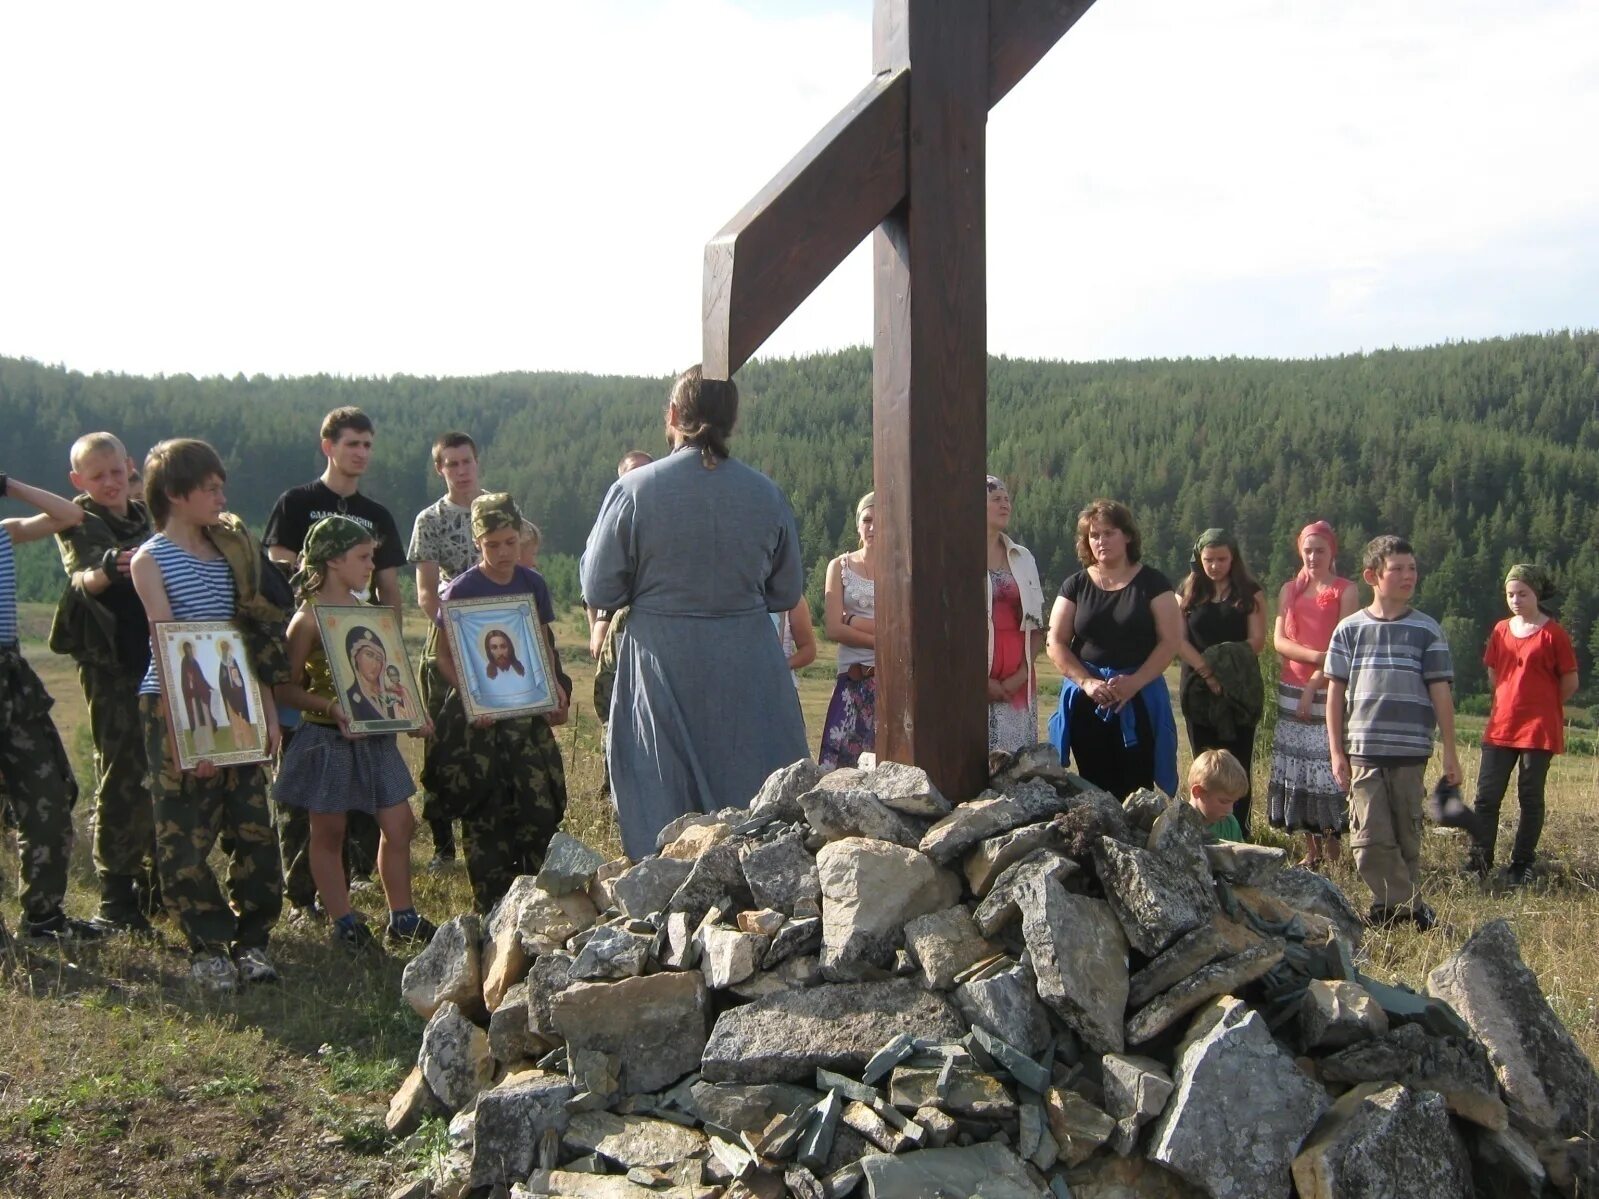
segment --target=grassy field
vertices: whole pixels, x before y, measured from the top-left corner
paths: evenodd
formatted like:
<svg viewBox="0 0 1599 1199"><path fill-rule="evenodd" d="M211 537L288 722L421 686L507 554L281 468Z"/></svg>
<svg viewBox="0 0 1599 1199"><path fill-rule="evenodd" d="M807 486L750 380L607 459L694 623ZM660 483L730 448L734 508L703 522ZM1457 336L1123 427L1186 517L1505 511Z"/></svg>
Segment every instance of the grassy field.
<svg viewBox="0 0 1599 1199"><path fill-rule="evenodd" d="M385 1137L382 1118L390 1092L414 1061L422 1024L397 998L402 960L357 964L327 944L324 930L280 925L273 945L283 982L221 998L197 993L187 982L187 961L173 928L163 921L157 946L115 940L66 952L38 951L0 982L0 1196L157 1195L175 1197L238 1193L290 1197L378 1196L443 1145L444 1125L436 1121L402 1144ZM1428 936L1401 929L1368 940L1371 973L1415 986L1479 924L1498 915L1509 918L1551 1001L1591 1058L1599 1051L1599 951L1591 930L1599 924L1599 758L1583 753L1558 758L1550 777L1545 880L1527 891L1483 890L1454 871L1462 851L1453 833L1430 833L1426 839L1427 893L1445 924ZM576 719L560 733L571 798L566 829L608 853L620 853L614 821L600 795L601 741L589 698L592 669L579 619L558 629L564 660L576 683ZM50 612L36 605L23 610L25 651L58 701L55 716L82 780L90 778L88 726L69 661L51 656L42 643ZM470 908L464 871L417 871L418 907L438 920ZM831 689L830 650L802 674L801 699L814 746ZM87 917L97 902L82 803L68 909ZM15 854L8 851L0 868L5 918L15 928ZM1346 859L1336 876L1362 907L1368 898ZM424 828L412 853L419 868L432 854ZM1475 780L1475 750L1462 745L1468 792ZM358 907L380 919L381 896L357 896ZM1474 744L1481 721L1464 718L1462 740ZM1258 754L1256 792L1263 791L1267 754ZM1256 837L1282 844L1268 828Z"/></svg>

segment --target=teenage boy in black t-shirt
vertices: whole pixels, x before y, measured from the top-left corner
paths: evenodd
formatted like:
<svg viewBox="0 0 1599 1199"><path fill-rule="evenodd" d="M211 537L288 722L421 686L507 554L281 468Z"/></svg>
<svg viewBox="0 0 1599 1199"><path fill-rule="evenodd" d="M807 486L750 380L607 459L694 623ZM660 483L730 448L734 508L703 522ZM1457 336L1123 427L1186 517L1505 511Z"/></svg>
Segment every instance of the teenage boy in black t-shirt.
<svg viewBox="0 0 1599 1199"><path fill-rule="evenodd" d="M403 613L397 570L406 563L406 548L391 514L384 506L359 492L359 483L368 466L374 442L374 422L358 407L340 407L327 414L321 426L321 449L328 462L320 478L282 493L268 517L263 543L271 559L293 572L311 524L329 515L345 515L372 531L376 541L371 599L393 609L399 621ZM285 895L297 916L314 913L316 890L310 874L308 852L309 825L305 809L286 806L276 808L285 874ZM355 886L370 877L376 861L379 833L375 820L360 813L351 813L347 826L347 875Z"/></svg>

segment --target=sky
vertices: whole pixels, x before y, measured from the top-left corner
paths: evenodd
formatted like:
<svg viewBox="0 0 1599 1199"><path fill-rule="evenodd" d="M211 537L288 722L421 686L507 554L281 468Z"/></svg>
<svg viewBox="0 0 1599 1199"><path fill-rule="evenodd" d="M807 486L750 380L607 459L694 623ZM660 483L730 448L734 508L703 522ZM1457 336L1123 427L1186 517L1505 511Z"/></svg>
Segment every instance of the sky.
<svg viewBox="0 0 1599 1199"><path fill-rule="evenodd" d="M400 0L54 3L0 5L0 352L85 370L153 374L475 375L514 369L665 376L697 360L704 244L871 78L871 0L469 0L449 6ZM1583 0L1101 0L988 118L988 344L992 354L1065 360L1226 355L1306 357L1599 324L1599 4ZM762 355L796 355L870 342L872 326L869 238L762 348Z"/></svg>

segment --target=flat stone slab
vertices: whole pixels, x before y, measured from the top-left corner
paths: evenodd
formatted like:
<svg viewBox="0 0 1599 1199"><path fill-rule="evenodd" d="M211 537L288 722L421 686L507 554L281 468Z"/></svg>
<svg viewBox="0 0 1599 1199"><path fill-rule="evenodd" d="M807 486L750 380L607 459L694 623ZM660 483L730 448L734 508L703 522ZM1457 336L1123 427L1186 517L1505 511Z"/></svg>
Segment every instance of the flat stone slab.
<svg viewBox="0 0 1599 1199"><path fill-rule="evenodd" d="M863 783L865 789L871 791L887 807L910 816L936 819L948 814L952 809L952 805L933 784L924 769L891 761L880 761L867 775Z"/></svg>
<svg viewBox="0 0 1599 1199"><path fill-rule="evenodd" d="M454 1003L447 1001L438 1008L424 1030L418 1064L432 1093L453 1112L465 1107L492 1080L493 1063L487 1034L466 1017Z"/></svg>
<svg viewBox="0 0 1599 1199"><path fill-rule="evenodd" d="M946 1000L903 978L878 982L833 984L779 994L722 1012L704 1048L701 1070L706 1081L752 1083L785 1082L809 1084L818 1067L857 1077L873 1054L898 1033L956 1041L966 1032L959 1016Z"/></svg>
<svg viewBox="0 0 1599 1199"><path fill-rule="evenodd" d="M898 1156L878 1154L860 1158L868 1199L923 1199L944 1194L995 1199L1048 1199L1050 1192L1033 1182L1023 1161L1008 1147L990 1142L963 1148L930 1149Z"/></svg>
<svg viewBox="0 0 1599 1199"><path fill-rule="evenodd" d="M1045 877L1035 883L1022 903L1023 931L1036 977L1039 998L1096 1052L1120 1052L1125 1045L1123 1021L1128 989L1128 944L1122 928L1110 906L1103 901L1069 894L1056 882Z"/></svg>
<svg viewBox="0 0 1599 1199"><path fill-rule="evenodd" d="M565 832L557 831L550 840L537 880L539 887L549 893L558 895L587 889L606 860L603 855Z"/></svg>
<svg viewBox="0 0 1599 1199"><path fill-rule="evenodd" d="M1271 874L1260 889L1280 899L1294 909L1327 919L1352 947L1359 947L1366 931L1364 919L1337 884L1317 872L1298 866L1289 866Z"/></svg>
<svg viewBox="0 0 1599 1199"><path fill-rule="evenodd" d="M965 856L963 868L970 891L980 898L986 895L1006 868L1037 850L1060 842L1060 835L1053 823L1047 821L1019 827L982 841Z"/></svg>
<svg viewBox="0 0 1599 1199"><path fill-rule="evenodd" d="M482 1009L482 971L479 948L483 927L477 914L468 914L451 919L442 924L427 945L406 965L402 975L402 995L418 1014L428 1020L446 1001L470 1011Z"/></svg>
<svg viewBox="0 0 1599 1199"><path fill-rule="evenodd" d="M694 862L675 858L652 857L631 866L609 885L617 905L624 915L634 918L642 918L666 911L671 899L692 871Z"/></svg>
<svg viewBox="0 0 1599 1199"><path fill-rule="evenodd" d="M959 899L961 888L956 876L916 850L878 840L850 837L824 845L817 858L817 869L823 895L821 964L827 977L839 982L874 977L893 964L895 951L903 945L906 924L917 917L951 907Z"/></svg>
<svg viewBox="0 0 1599 1199"><path fill-rule="evenodd" d="M574 1096L574 1087L564 1076L531 1071L510 1076L497 1087L479 1094L473 1128L471 1186L508 1185L525 1178L534 1165L541 1134L548 1129L558 1133L566 1127L568 1116L567 1105Z"/></svg>
<svg viewBox="0 0 1599 1199"><path fill-rule="evenodd" d="M1222 1000L1196 1017L1188 1038L1179 1048L1174 1071L1175 1090L1154 1127L1147 1157L1187 1178L1210 1195L1232 1199L1282 1199L1290 1193L1290 1166L1298 1149L1330 1102L1321 1086L1305 1076L1272 1037L1262 1017L1239 1000Z"/></svg>
<svg viewBox="0 0 1599 1199"><path fill-rule="evenodd" d="M980 935L967 908L959 905L915 918L905 926L906 945L912 959L921 969L924 984L933 990L948 990L953 986L955 977L970 967L995 955L997 948Z"/></svg>
<svg viewBox="0 0 1599 1199"><path fill-rule="evenodd" d="M617 1057L622 1063L621 1088L625 1094L662 1090L695 1069L706 1043L708 996L702 976L696 971L648 975L614 982L575 983L550 999L551 1024L566 1041L570 1052L586 1048Z"/></svg>
<svg viewBox="0 0 1599 1199"><path fill-rule="evenodd" d="M1352 1196L1413 1195L1436 1199L1473 1199L1472 1175L1465 1147L1452 1125L1442 1097L1432 1092L1417 1094L1399 1085L1368 1084L1345 1094L1331 1107L1293 1163L1292 1172L1299 1199L1347 1199Z"/></svg>
<svg viewBox="0 0 1599 1199"><path fill-rule="evenodd" d="M974 1027L978 1026L1030 1056L1038 1054L1050 1041L1050 1027L1047 1014L1038 998L1033 978L1024 966L1017 964L994 974L962 984L954 991L954 999L963 1017Z"/></svg>
<svg viewBox="0 0 1599 1199"><path fill-rule="evenodd" d="M820 889L814 857L805 849L803 834L794 831L768 843L748 845L740 851L741 866L754 903L758 906L793 915L797 904L803 901L820 904Z"/></svg>
<svg viewBox="0 0 1599 1199"><path fill-rule="evenodd" d="M806 821L813 831L829 841L850 837L863 837L886 841L914 849L921 840L923 827L886 806L871 791L817 788L800 797L799 802Z"/></svg>
<svg viewBox="0 0 1599 1199"><path fill-rule="evenodd" d="M1006 794L980 798L960 805L931 827L921 841L920 850L941 864L948 864L982 841L1020 826L1041 821L1067 809L1074 802L1062 796L1049 784L1037 780L1017 784Z"/></svg>
<svg viewBox="0 0 1599 1199"><path fill-rule="evenodd" d="M1599 1074L1549 1005L1532 971L1525 965L1511 927L1503 919L1487 922L1453 955L1428 976L1428 992L1452 1005L1484 1046L1513 1111L1539 1127L1556 1129L1565 1136L1599 1137Z"/></svg>
<svg viewBox="0 0 1599 1199"><path fill-rule="evenodd" d="M1287 866L1287 852L1278 847L1231 842L1214 842L1205 844L1204 849L1210 870L1238 885L1251 886L1262 886Z"/></svg>
<svg viewBox="0 0 1599 1199"><path fill-rule="evenodd" d="M1139 1009L1158 995L1170 989L1211 963L1236 953L1240 953L1261 943L1260 936L1242 922L1236 922L1219 912L1210 921L1185 934L1130 979L1129 1005Z"/></svg>
<svg viewBox="0 0 1599 1199"><path fill-rule="evenodd" d="M588 1111L573 1114L562 1138L565 1146L580 1153L597 1153L627 1169L638 1167L665 1167L709 1153L709 1143L704 1133L664 1120L634 1115L619 1115L603 1111Z"/></svg>
<svg viewBox="0 0 1599 1199"><path fill-rule="evenodd" d="M802 819L802 810L799 804L799 797L814 788L823 779L823 771L813 759L805 758L773 772L765 781L750 806L750 816L771 816L786 823L793 823Z"/></svg>
<svg viewBox="0 0 1599 1199"><path fill-rule="evenodd" d="M1155 957L1184 934L1209 921L1218 908L1208 873L1203 880L1173 865L1170 860L1153 852L1126 846L1109 837L1099 837L1093 849L1096 871L1130 944L1146 957Z"/></svg>
<svg viewBox="0 0 1599 1199"><path fill-rule="evenodd" d="M1155 999L1135 1014L1127 1023L1127 1042L1133 1044L1141 1044L1150 1040L1213 998L1231 994L1263 976L1283 959L1285 942L1273 939L1241 953L1206 966Z"/></svg>

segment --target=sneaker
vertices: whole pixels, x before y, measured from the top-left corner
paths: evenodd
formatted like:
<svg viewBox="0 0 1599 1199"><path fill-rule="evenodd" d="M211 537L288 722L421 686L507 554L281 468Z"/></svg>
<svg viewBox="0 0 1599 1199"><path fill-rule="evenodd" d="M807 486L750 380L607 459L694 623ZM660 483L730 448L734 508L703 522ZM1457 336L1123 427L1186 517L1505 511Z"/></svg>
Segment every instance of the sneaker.
<svg viewBox="0 0 1599 1199"><path fill-rule="evenodd" d="M294 927L305 928L323 923L326 918L326 913L314 900L312 903L292 906L288 916L288 923Z"/></svg>
<svg viewBox="0 0 1599 1199"><path fill-rule="evenodd" d="M191 979L202 988L219 993L231 992L237 988L239 981L239 975L233 963L226 958L219 955L204 955L195 957L191 964Z"/></svg>
<svg viewBox="0 0 1599 1199"><path fill-rule="evenodd" d="M350 877L348 888L352 894L370 892L377 886L370 874L357 874Z"/></svg>
<svg viewBox="0 0 1599 1199"><path fill-rule="evenodd" d="M332 935L334 942L344 947L354 956L372 953L381 954L381 950L373 934L367 925L359 921L348 923L334 923Z"/></svg>
<svg viewBox="0 0 1599 1199"><path fill-rule="evenodd" d="M1534 872L1532 864L1528 863L1511 864L1507 872L1507 881L1509 886L1517 888L1529 886L1534 880Z"/></svg>
<svg viewBox="0 0 1599 1199"><path fill-rule="evenodd" d="M437 926L425 917L413 912L409 920L397 920L391 915L385 934L386 940L393 944L423 944L429 942L437 931Z"/></svg>
<svg viewBox="0 0 1599 1199"><path fill-rule="evenodd" d="M236 952L234 959L240 981L247 984L274 983L278 981L278 974L265 948L256 945Z"/></svg>
<svg viewBox="0 0 1599 1199"><path fill-rule="evenodd" d="M1435 911L1423 901L1415 899L1408 915L1419 932L1428 932L1435 928L1438 922Z"/></svg>
<svg viewBox="0 0 1599 1199"><path fill-rule="evenodd" d="M24 938L40 942L92 941L102 939L108 931L92 922L68 916L58 909L53 915L40 921L23 920L21 930Z"/></svg>
<svg viewBox="0 0 1599 1199"><path fill-rule="evenodd" d="M1487 881L1492 871L1492 863L1480 849L1474 846L1467 854L1462 865L1462 871L1473 876L1480 881Z"/></svg>
<svg viewBox="0 0 1599 1199"><path fill-rule="evenodd" d="M452 852L447 854L443 853L437 853L426 863L426 869L432 872L438 872L448 870L456 864L456 855Z"/></svg>

